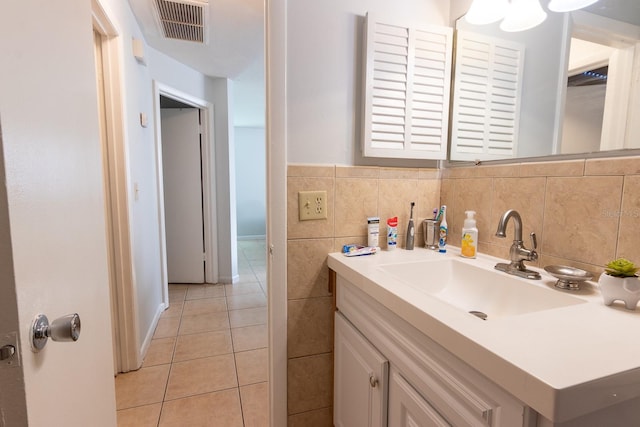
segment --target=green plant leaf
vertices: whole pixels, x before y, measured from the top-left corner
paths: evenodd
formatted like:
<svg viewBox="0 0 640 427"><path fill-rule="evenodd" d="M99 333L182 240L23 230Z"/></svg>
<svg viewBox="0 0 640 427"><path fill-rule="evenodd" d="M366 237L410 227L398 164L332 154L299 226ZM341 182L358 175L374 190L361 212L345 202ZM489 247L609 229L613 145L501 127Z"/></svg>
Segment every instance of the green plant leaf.
<svg viewBox="0 0 640 427"><path fill-rule="evenodd" d="M640 270L640 267L635 266L632 262L624 258L619 258L615 260L608 263L605 267L605 272L609 275L616 277L630 277L635 276L637 271Z"/></svg>

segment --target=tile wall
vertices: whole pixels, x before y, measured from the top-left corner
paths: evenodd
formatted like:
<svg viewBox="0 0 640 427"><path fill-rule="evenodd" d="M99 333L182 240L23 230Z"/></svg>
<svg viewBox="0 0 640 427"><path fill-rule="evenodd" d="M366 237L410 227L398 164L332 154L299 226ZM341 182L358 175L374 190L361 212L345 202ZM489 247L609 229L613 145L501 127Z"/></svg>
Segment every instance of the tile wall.
<svg viewBox="0 0 640 427"><path fill-rule="evenodd" d="M438 169L408 169L364 167L318 166L290 165L288 169L288 201L287 205L288 225L288 403L289 426L332 426L333 350L333 299L328 286L327 253L338 250L346 243L367 243L367 216L379 216L384 219L394 216L399 216L399 245L403 246L411 200L415 202L414 218L423 218L439 204L440 184ZM327 220L298 221L298 191L327 190ZM416 232L422 233L421 226Z"/></svg>
<svg viewBox="0 0 640 427"><path fill-rule="evenodd" d="M530 247L528 234L534 230L538 237L539 266L554 264L573 265L599 274L607 260L623 256L640 263L640 157L633 157L454 168L441 170L359 167L290 165L288 169L288 403L289 426L332 426L332 401L333 325L332 296L328 288L327 253L338 250L346 243L366 243L366 217L376 215L383 219L398 215L399 244L403 247L410 202L416 201L414 215L418 227L416 245L423 245L421 220L431 216L432 209L442 203L447 205L451 241L458 243L465 210L477 210L479 251L507 259L514 227L509 224L506 240L494 237L500 215L509 208L518 210L523 220L526 247ZM298 221L297 193L304 190L327 190L328 216L326 220Z"/></svg>
<svg viewBox="0 0 640 427"><path fill-rule="evenodd" d="M539 259L537 263L528 263L542 267L551 264L569 265L600 274L607 261L623 256L640 264L640 157L580 160L556 162L528 163L500 166L453 168L443 170L441 186L441 201L448 206L448 219L451 241L460 241L465 209L478 211L479 251L503 258L508 258L513 236L513 225L509 223L506 239L496 238L495 233L500 216L508 209L515 209L521 214L523 222L523 239L526 246L531 247L529 235L533 230L537 234Z"/></svg>

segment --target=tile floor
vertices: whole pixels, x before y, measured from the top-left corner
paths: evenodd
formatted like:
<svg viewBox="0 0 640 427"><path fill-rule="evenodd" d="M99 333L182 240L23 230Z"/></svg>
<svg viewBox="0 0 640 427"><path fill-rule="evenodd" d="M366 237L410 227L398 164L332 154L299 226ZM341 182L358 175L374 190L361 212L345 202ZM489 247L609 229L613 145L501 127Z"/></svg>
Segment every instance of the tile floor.
<svg viewBox="0 0 640 427"><path fill-rule="evenodd" d="M263 240L238 241L238 262L240 281L233 285L178 284L169 286L170 306L162 315L141 369L116 376L116 396L118 427L177 426L218 426L229 427L268 426L267 376L268 372L265 244Z"/></svg>

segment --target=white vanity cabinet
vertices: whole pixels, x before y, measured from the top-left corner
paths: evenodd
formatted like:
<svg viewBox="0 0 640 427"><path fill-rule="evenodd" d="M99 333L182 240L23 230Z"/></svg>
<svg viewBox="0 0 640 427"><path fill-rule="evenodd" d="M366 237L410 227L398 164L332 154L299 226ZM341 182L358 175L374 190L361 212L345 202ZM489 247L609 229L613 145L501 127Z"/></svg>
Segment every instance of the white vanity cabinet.
<svg viewBox="0 0 640 427"><path fill-rule="evenodd" d="M419 393L396 369L392 369L390 374L389 395L388 405L389 407L389 416L388 421L390 426L407 427L419 426L426 427L447 427L451 426Z"/></svg>
<svg viewBox="0 0 640 427"><path fill-rule="evenodd" d="M387 409L388 360L381 354L341 314L336 313L335 319L334 376L334 427L386 427Z"/></svg>
<svg viewBox="0 0 640 427"><path fill-rule="evenodd" d="M335 427L380 426L398 427L409 426L483 426L498 427L535 426L535 414L522 403L444 349L434 341L339 275L337 279L337 311L335 317L334 420Z"/></svg>

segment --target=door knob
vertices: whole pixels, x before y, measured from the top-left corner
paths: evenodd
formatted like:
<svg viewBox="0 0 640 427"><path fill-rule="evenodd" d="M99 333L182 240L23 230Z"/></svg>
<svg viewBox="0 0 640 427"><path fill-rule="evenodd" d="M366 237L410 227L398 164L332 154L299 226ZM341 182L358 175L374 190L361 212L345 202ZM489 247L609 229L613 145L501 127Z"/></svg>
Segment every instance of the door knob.
<svg viewBox="0 0 640 427"><path fill-rule="evenodd" d="M46 315L41 314L37 316L32 325L31 338L32 350L37 353L45 347L49 337L54 341L78 341L81 329L80 316L76 313L57 318L50 325Z"/></svg>

